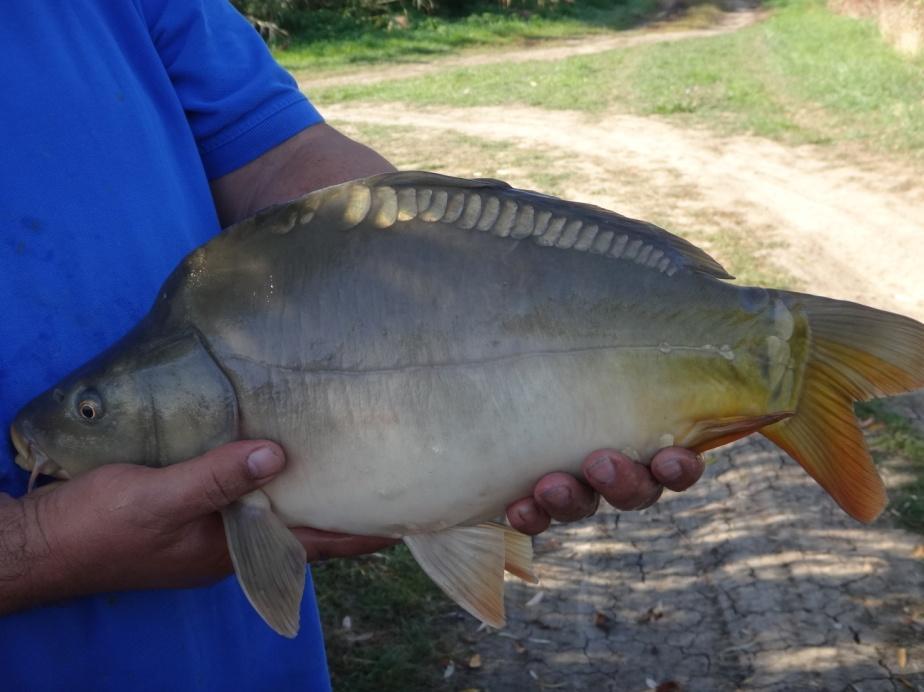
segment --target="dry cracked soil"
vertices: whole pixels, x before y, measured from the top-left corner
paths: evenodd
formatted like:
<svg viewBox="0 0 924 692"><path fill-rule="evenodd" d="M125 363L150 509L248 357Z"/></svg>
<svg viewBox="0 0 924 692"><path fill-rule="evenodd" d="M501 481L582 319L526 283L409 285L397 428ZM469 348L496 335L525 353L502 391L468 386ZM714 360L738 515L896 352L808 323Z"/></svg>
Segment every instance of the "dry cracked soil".
<svg viewBox="0 0 924 692"><path fill-rule="evenodd" d="M667 496L647 511L620 513L605 508L583 523L557 526L536 539L539 586L508 581L508 627L488 632L469 619L461 632L480 664L473 669L458 661L447 689L510 690L851 690L863 692L924 689L924 537L898 528L888 512L869 527L848 518L795 463L758 436L716 452L703 480L688 492ZM404 126L417 133L456 133L544 154L572 166L577 178L613 181L597 189L565 179L563 195L642 217L657 214L683 224L684 219L728 219L737 232L772 240L765 260L783 268L805 291L859 301L924 319L924 282L920 281L924 252L924 185L895 162L877 161L860 166L837 160L810 145L796 148L749 136L726 137L679 128L667 121L613 112L589 117L581 113L524 108L421 108L398 104L335 104L324 107L326 116L339 126ZM913 398L903 401L903 411L924 426L924 403ZM382 68L366 77L380 79Z"/></svg>

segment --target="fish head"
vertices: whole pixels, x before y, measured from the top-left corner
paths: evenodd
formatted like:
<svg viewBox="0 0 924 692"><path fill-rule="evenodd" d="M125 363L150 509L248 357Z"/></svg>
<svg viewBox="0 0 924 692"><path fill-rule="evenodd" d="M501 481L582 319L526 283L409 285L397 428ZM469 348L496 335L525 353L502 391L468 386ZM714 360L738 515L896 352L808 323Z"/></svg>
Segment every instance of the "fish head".
<svg viewBox="0 0 924 692"><path fill-rule="evenodd" d="M142 339L127 338L28 403L17 415L11 427L11 436L17 451L16 463L36 476L41 473L68 479L105 464L126 462L149 466L163 466L196 456L217 445L237 438L237 407L234 389L197 332L191 330L164 338Z"/></svg>

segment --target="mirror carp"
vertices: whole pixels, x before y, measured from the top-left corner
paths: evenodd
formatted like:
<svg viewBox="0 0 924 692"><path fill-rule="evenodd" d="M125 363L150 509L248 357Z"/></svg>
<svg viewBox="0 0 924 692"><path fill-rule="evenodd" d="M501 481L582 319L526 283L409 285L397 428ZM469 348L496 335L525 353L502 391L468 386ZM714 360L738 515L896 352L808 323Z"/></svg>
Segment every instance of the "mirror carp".
<svg viewBox="0 0 924 692"><path fill-rule="evenodd" d="M189 459L219 444L243 438L269 438L283 445L289 462L282 476L222 512L228 544L239 581L255 609L280 634L295 636L304 581L304 551L287 527L305 525L333 531L402 538L428 575L463 608L494 627L503 625L503 571L533 580L530 539L490 520L552 470L579 471L580 461L593 448L614 447L646 463L658 448L675 444L701 452L758 431L785 450L854 518L871 522L887 501L854 416L852 402L924 387L924 324L861 305L804 294L729 284L730 275L704 251L656 226L595 207L519 190L495 180L464 180L420 171L371 177L319 190L232 226L187 256L164 284L149 314L121 341L24 407L11 428L19 465L68 478L104 464L127 461L158 467Z"/></svg>

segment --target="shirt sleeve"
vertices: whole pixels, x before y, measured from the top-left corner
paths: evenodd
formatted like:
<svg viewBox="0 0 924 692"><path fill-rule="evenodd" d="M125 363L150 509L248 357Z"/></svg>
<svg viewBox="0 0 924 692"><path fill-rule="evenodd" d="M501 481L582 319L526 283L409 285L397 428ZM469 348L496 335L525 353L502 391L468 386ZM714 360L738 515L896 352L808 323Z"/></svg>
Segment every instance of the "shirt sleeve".
<svg viewBox="0 0 924 692"><path fill-rule="evenodd" d="M322 122L322 117L299 90L295 81L274 59L258 34L227 0L142 0L142 8L154 43L188 119L209 179L215 179L244 165L307 127Z"/></svg>

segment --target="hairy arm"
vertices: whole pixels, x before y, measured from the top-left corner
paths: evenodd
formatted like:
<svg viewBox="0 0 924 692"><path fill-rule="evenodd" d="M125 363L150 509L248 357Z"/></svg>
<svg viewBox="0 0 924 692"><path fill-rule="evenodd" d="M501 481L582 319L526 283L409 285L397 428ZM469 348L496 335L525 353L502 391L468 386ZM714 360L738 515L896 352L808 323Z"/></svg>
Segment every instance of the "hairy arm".
<svg viewBox="0 0 924 692"><path fill-rule="evenodd" d="M322 123L308 128L244 166L212 182L211 189L222 226L226 226L249 216L263 208L293 199L314 190L358 178L394 171L394 167L383 157L371 149L349 138L330 126Z"/></svg>

